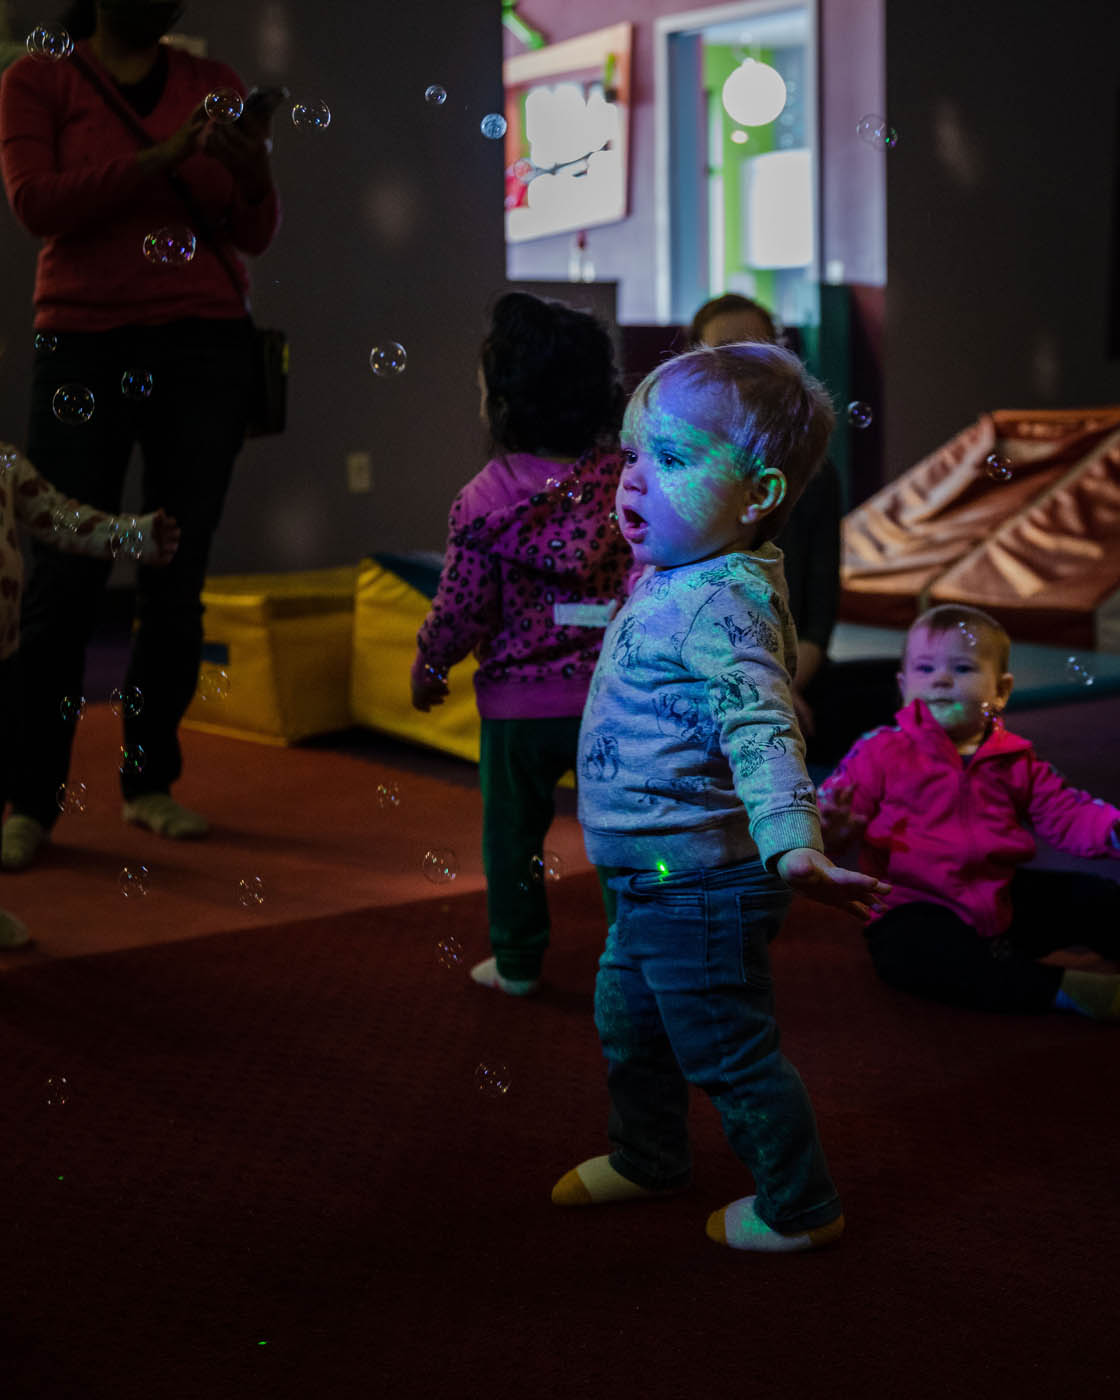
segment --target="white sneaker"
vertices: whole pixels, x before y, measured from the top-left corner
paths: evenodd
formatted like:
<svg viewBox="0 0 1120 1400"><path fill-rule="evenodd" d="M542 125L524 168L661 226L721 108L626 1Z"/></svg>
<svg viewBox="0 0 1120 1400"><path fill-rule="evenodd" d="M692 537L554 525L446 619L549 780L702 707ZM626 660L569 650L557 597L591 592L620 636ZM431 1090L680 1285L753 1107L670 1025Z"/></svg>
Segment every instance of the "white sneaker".
<svg viewBox="0 0 1120 1400"><path fill-rule="evenodd" d="M507 979L498 972L495 958L491 957L475 965L470 971L471 979L483 986L499 989L510 995L519 996L527 996L536 992L540 985L539 979Z"/></svg>
<svg viewBox="0 0 1120 1400"><path fill-rule="evenodd" d="M210 830L210 825L205 817L184 807L167 793L157 792L143 795L124 804L123 819L127 822L145 827L160 835L173 839L196 839L206 836Z"/></svg>

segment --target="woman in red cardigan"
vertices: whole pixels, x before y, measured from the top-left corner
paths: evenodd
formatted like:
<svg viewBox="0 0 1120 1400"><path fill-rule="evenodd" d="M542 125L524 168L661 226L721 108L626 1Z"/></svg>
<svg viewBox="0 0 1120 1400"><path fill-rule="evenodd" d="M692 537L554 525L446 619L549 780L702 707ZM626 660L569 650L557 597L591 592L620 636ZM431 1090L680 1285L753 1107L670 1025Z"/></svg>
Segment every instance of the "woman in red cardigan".
<svg viewBox="0 0 1120 1400"><path fill-rule="evenodd" d="M18 221L41 242L34 293L36 346L27 455L59 490L111 513L119 511L125 474L135 443L142 450L142 511L162 506L181 523L183 540L173 565L164 570L139 567L134 640L125 684L142 692L142 708L124 718L123 818L174 839L206 835L207 819L181 806L169 793L182 769L177 727L196 687L202 639L200 596L212 539L245 430L252 374L247 274L240 255L264 252L278 227L279 211L269 163L268 117L257 110L235 123L229 119L246 89L232 68L159 43L184 8L164 0L78 0L65 16L75 54L52 61L29 56L8 67L0 84L0 158L7 195ZM85 653L112 562L61 554L36 543L22 609L23 696L14 747L20 758L11 785L12 813L3 830L2 862L8 870L29 865L58 815L55 795L67 777L74 724L59 708L62 697L81 694ZM235 94L218 121L206 115L212 93ZM57 394L72 385L68 407Z"/></svg>

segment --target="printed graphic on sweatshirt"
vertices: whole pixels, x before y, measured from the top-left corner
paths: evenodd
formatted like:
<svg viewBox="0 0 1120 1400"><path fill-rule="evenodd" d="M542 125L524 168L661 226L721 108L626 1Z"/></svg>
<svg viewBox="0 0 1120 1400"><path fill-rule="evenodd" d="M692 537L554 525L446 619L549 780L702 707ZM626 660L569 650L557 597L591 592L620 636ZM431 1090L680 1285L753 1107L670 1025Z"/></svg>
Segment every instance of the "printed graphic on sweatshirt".
<svg viewBox="0 0 1120 1400"><path fill-rule="evenodd" d="M720 723L731 714L747 709L748 702L753 705L759 701L759 689L743 670L739 669L718 675L708 683L708 697L714 719Z"/></svg>
<svg viewBox="0 0 1120 1400"><path fill-rule="evenodd" d="M782 729L778 726L771 726L768 737L764 739L746 737L738 744L735 754L736 769L741 778L748 779L766 762L787 752L786 740L782 736Z"/></svg>
<svg viewBox="0 0 1120 1400"><path fill-rule="evenodd" d="M694 745L707 749L718 748L718 731L711 717L696 697L678 691L659 691L651 700L659 732L666 737L675 738L685 744Z"/></svg>
<svg viewBox="0 0 1120 1400"><path fill-rule="evenodd" d="M585 780L593 782L608 782L617 777L621 766L619 745L617 739L605 730L598 730L585 736L580 761L580 773Z"/></svg>
<svg viewBox="0 0 1120 1400"><path fill-rule="evenodd" d="M645 779L641 796L637 800L640 804L652 806L666 798L679 803L696 803L707 809L709 805L710 780L700 775L685 775L677 777L664 777L650 776Z"/></svg>
<svg viewBox="0 0 1120 1400"><path fill-rule="evenodd" d="M809 779L797 783L792 792L792 798L794 802L817 807L817 798L815 786Z"/></svg>
<svg viewBox="0 0 1120 1400"><path fill-rule="evenodd" d="M758 614L747 608L743 622L730 615L726 615L716 624L726 635L730 644L734 647L746 647L757 650L761 650L775 656L779 654L778 637L775 629Z"/></svg>
<svg viewBox="0 0 1120 1400"><path fill-rule="evenodd" d="M611 658L614 664L621 668L635 667L640 664L640 650L645 637L645 626L637 617L629 616L622 623L613 641Z"/></svg>

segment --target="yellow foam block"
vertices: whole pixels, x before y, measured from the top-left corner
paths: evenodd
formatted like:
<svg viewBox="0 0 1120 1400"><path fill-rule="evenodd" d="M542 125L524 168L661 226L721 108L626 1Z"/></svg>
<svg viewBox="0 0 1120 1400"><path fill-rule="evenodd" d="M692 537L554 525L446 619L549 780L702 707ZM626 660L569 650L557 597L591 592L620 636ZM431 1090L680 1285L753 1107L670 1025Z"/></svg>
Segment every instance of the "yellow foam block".
<svg viewBox="0 0 1120 1400"><path fill-rule="evenodd" d="M358 575L353 616L353 652L351 669L350 710L354 722L477 762L479 756L480 726L473 690L474 658L469 657L454 668L450 676L450 695L425 715L411 707L410 671L416 652L416 635L430 607L430 599L395 574L369 558L363 562Z"/></svg>
<svg viewBox="0 0 1120 1400"><path fill-rule="evenodd" d="M204 607L204 658L198 690L184 720L188 727L280 745L350 726L349 692L356 566L281 574L229 575L209 578L201 596ZM227 686L220 672L228 674Z"/></svg>

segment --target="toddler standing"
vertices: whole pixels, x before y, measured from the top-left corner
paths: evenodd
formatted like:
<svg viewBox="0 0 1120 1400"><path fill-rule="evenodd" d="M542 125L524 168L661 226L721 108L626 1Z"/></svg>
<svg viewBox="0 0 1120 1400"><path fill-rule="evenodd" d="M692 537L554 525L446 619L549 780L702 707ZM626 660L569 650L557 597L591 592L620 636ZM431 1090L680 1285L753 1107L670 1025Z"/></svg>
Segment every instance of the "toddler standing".
<svg viewBox="0 0 1120 1400"><path fill-rule="evenodd" d="M1056 847L1081 857L1120 855L1120 809L1073 788L1020 737L1005 729L1001 715L1013 685L1008 634L993 617L974 607L943 604L921 615L909 629L898 679L904 701L893 726L878 728L856 743L820 791L825 840L836 847L858 838L862 868L892 885L885 912L867 925L867 941L876 971L888 983L921 996L978 1009L1007 1012L1071 1009L1098 1020L1120 1021L1120 976L1045 965L1038 959L1072 944L1085 944L1109 959L1120 959L1120 886L1113 880L1085 873L1021 868L1035 856L1034 830Z"/></svg>
<svg viewBox="0 0 1120 1400"><path fill-rule="evenodd" d="M827 1168L808 1095L795 1068L780 1054L768 950L785 917L793 889L862 917L886 887L875 878L836 868L823 854L814 789L806 774L791 690L797 643L786 596L781 553L771 542L825 452L834 417L827 395L791 354L770 344L739 344L693 351L665 363L643 381L628 406L621 441L623 469L616 497L620 528L645 572L607 631L585 710L579 745L579 813L589 857L607 873L618 903L596 980L595 1019L608 1064L610 1154L583 1161L555 1184L552 1200L568 1207L649 1198L683 1189L692 1173L687 1124L689 1083L711 1095L731 1146L753 1175L757 1191L710 1215L707 1234L737 1249L772 1251L807 1250L836 1240L844 1228L841 1205Z"/></svg>
<svg viewBox="0 0 1120 1400"><path fill-rule="evenodd" d="M19 684L18 665L20 600L23 566L16 526L18 521L37 539L65 552L110 559L124 546L148 565L169 563L178 546L180 532L177 523L161 511L128 520L107 514L65 497L39 475L32 464L10 444L0 443L0 813L7 800L7 751L14 735ZM12 915L0 910L0 950L25 946L31 939L26 927ZM52 701L60 705L65 697L57 696Z"/></svg>
<svg viewBox="0 0 1120 1400"><path fill-rule="evenodd" d="M474 683L481 720L480 778L491 956L471 969L474 981L518 996L535 992L551 930L544 886L543 840L553 819L555 785L574 766L580 717L607 618L622 596L631 553L609 520L619 467L615 441L623 400L607 330L587 314L516 291L498 299L480 357L481 412L494 440L494 456L452 502L446 552L436 597L420 631L411 680L413 704L423 712L444 699L449 669L473 651L479 660Z"/></svg>

